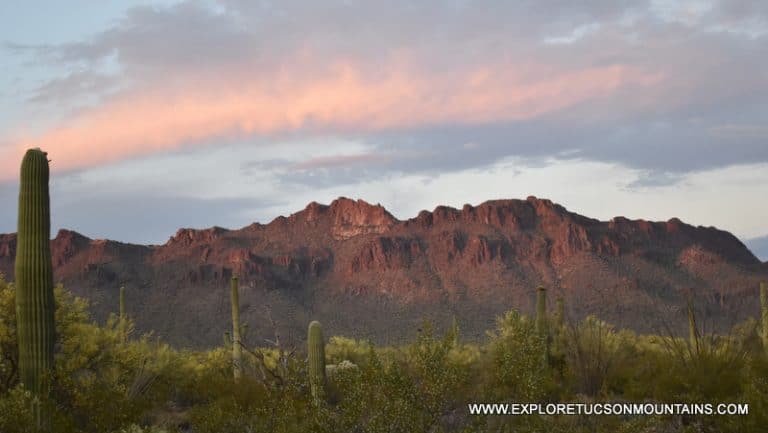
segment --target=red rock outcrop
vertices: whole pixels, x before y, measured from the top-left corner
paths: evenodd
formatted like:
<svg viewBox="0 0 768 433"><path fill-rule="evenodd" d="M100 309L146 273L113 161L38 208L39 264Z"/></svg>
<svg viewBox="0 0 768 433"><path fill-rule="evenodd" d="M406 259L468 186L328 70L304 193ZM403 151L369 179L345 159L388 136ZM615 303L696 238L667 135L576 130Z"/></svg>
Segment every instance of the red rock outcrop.
<svg viewBox="0 0 768 433"><path fill-rule="evenodd" d="M341 198L334 201L328 210L333 219L332 233L335 239L340 240L348 239L352 237L364 234L382 234L389 230L397 221L388 211L378 204L374 206L362 200L355 201L345 198Z"/></svg>

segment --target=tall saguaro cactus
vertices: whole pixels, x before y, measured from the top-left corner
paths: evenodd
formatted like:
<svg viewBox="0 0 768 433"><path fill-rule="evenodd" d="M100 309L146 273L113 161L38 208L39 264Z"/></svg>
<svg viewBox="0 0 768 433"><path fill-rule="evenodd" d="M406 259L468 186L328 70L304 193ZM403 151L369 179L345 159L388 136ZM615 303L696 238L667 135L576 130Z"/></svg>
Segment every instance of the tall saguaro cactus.
<svg viewBox="0 0 768 433"><path fill-rule="evenodd" d="M233 369L233 375L235 382L239 381L242 375L242 353L240 327L240 312L238 282L238 278L234 275L231 279L231 298L232 320L232 347Z"/></svg>
<svg viewBox="0 0 768 433"><path fill-rule="evenodd" d="M20 378L25 387L38 397L45 397L48 393L53 366L55 338L53 276L50 247L50 222L49 169L47 154L39 149L29 149L22 160L21 170L18 215L17 247L15 265L17 326L18 326L19 370ZM34 411L39 428L49 424L49 417L39 404L35 404Z"/></svg>
<svg viewBox="0 0 768 433"><path fill-rule="evenodd" d="M118 321L121 342L126 344L127 340L127 318L125 300L125 287L121 286L119 289L119 312Z"/></svg>
<svg viewBox="0 0 768 433"><path fill-rule="evenodd" d="M313 402L316 407L320 405L325 393L325 385L326 381L325 370L325 366L324 341L321 324L317 321L313 321L309 324L308 333L308 369L310 386Z"/></svg>
<svg viewBox="0 0 768 433"><path fill-rule="evenodd" d="M761 325L762 331L761 336L764 349L768 355L768 288L765 282L760 282L760 294L761 316Z"/></svg>

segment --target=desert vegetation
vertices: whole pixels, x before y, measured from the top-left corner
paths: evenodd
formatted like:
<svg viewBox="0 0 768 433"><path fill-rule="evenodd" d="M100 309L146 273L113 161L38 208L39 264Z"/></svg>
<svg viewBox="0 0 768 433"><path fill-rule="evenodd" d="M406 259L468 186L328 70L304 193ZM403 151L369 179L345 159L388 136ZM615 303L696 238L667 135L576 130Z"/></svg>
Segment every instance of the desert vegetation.
<svg viewBox="0 0 768 433"><path fill-rule="evenodd" d="M482 344L462 342L459 323L440 335L426 322L415 341L399 347L376 347L368 342L337 336L324 340L321 323L308 324L307 348L285 345L277 338L254 345L243 339L225 339L221 347L206 351L177 350L148 335L133 335L131 318L115 314L104 324L97 324L89 317L87 301L73 296L59 285L54 289L56 342L53 368L44 374L50 386L44 392L25 386L20 373L23 364L18 343L20 325L14 312L18 286L0 280L0 432L52 431L57 432L481 432L489 431L636 432L759 432L768 420L768 361L756 319L739 324L729 336L691 334L693 338L668 335L640 335L616 328L594 317L557 326L558 315L529 317L512 310L499 319ZM467 404L482 402L604 402L736 402L750 404L747 416L636 417L557 415L490 416L470 415Z"/></svg>
<svg viewBox="0 0 768 433"><path fill-rule="evenodd" d="M444 333L425 321L414 342L396 347L378 347L368 342L337 336L316 321L307 324L306 347L301 347L276 333L272 339L249 341L246 323L240 322L238 277L231 278L232 333L224 335L222 346L206 351L177 350L149 334L134 336L132 319L126 314L127 297L121 288L116 313L101 325L90 318L88 302L53 284L49 246L48 163L45 152L29 150L22 165L17 256L14 283L0 277L0 432L329 432L760 432L768 422L768 288L760 287L761 317L737 323L729 334L706 333L697 321L693 294L684 310L690 327L684 337L670 331L648 336L617 328L593 316L572 321L562 299L555 300L555 314L547 314L547 288L538 286L535 318L513 310L496 319L496 325L481 342L463 342L460 323L454 320ZM619 402L668 403L748 403L748 416L681 415L649 416L526 415L508 416L469 414L469 403L508 403Z"/></svg>

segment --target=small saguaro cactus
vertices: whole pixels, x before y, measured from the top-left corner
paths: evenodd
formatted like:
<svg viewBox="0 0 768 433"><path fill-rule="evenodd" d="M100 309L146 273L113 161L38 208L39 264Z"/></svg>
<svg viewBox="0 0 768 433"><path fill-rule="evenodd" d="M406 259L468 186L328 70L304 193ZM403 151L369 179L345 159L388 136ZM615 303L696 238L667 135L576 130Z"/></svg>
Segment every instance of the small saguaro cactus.
<svg viewBox="0 0 768 433"><path fill-rule="evenodd" d="M313 321L309 324L308 331L308 370L311 394L314 405L319 406L324 398L326 379L325 372L326 374L324 347L324 341L321 324L317 321Z"/></svg>
<svg viewBox="0 0 768 433"><path fill-rule="evenodd" d="M29 149L22 160L21 170L18 215L17 247L15 263L17 325L19 357L19 377L24 386L36 396L42 398L48 395L51 376L53 370L55 338L53 276L50 247L50 210L49 185L49 165L46 153L38 149ZM33 410L39 428L44 428L50 424L50 416L39 403L35 403Z"/></svg>
<svg viewBox="0 0 768 433"><path fill-rule="evenodd" d="M761 327L762 329L761 336L764 349L768 355L768 287L765 282L760 282L760 294L761 316Z"/></svg>
<svg viewBox="0 0 768 433"><path fill-rule="evenodd" d="M546 288L540 285L537 289L537 298L536 311L535 328L536 332L543 341L544 347L542 355L542 366L544 369L548 365L550 356L550 337L547 324L546 309Z"/></svg>
<svg viewBox="0 0 768 433"><path fill-rule="evenodd" d="M242 353L240 329L240 314L238 283L238 278L234 275L231 279L231 298L232 320L232 349L233 371L233 375L235 382L239 381L242 375Z"/></svg>
<svg viewBox="0 0 768 433"><path fill-rule="evenodd" d="M451 336L452 340L452 344L454 348L458 348L461 344L460 335L460 330L456 316L453 315L451 325L449 332Z"/></svg>
<svg viewBox="0 0 768 433"><path fill-rule="evenodd" d="M126 287L122 286L119 289L119 318L121 319L125 319L126 317L125 302L125 288Z"/></svg>
<svg viewBox="0 0 768 433"><path fill-rule="evenodd" d="M536 319L535 322L536 330L540 335L544 335L547 333L546 316L546 288L540 285L537 289Z"/></svg>
<svg viewBox="0 0 768 433"><path fill-rule="evenodd" d="M121 286L119 289L119 311L118 322L121 341L124 344L127 340L127 335L128 331L127 326L127 319L125 299L125 287Z"/></svg>
<svg viewBox="0 0 768 433"><path fill-rule="evenodd" d="M699 334L696 322L695 314L693 297L691 296L687 303L688 329L689 327L689 342L691 349L692 355L698 355L700 352L700 341Z"/></svg>
<svg viewBox="0 0 768 433"><path fill-rule="evenodd" d="M555 325L558 332L562 330L565 320L565 309L564 300L562 296L557 296L556 301Z"/></svg>

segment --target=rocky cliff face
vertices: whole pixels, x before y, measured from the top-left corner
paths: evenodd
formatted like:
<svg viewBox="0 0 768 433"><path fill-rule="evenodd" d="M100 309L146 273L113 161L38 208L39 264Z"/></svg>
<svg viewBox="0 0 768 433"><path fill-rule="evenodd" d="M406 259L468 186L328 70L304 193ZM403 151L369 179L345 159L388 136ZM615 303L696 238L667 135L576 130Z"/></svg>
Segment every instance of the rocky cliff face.
<svg viewBox="0 0 768 433"><path fill-rule="evenodd" d="M576 214L548 200L529 197L525 200L498 200L459 209L441 206L400 222L382 207L340 197L328 206L312 202L306 208L287 217L234 230L217 227L201 230L181 229L162 246L142 246L89 238L63 229L51 242L56 277L75 293L91 299L97 319L117 310L117 288L126 286L129 310L141 331L151 330L179 345L202 347L218 344L228 324L227 279L236 274L242 282L243 318L251 323L253 343L271 334L267 309L283 331L301 335L310 317L322 320L332 333L371 338L379 342L394 342L413 335L424 317L442 326L456 315L467 338L480 338L493 324L495 316L510 308L532 311L535 287L541 283L550 288L550 300L563 295L572 318L594 313L619 325L650 332L663 323L682 323L682 314L670 313L683 303L683 291L694 288L703 313L714 326L725 327L731 319L753 313L757 282L768 277L768 269L732 234L712 228L694 227L673 218L666 222L651 222L617 217L605 223ZM15 234L0 235L0 271L12 278Z"/></svg>

